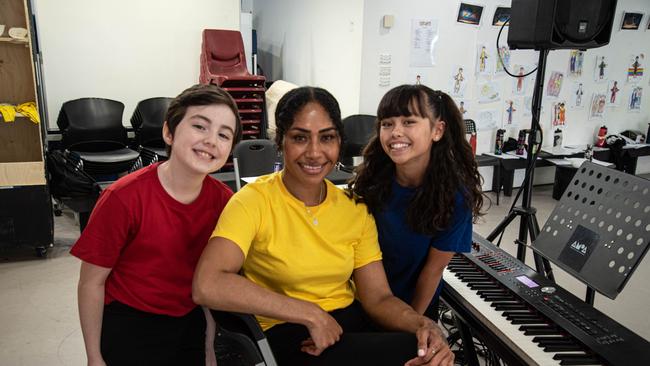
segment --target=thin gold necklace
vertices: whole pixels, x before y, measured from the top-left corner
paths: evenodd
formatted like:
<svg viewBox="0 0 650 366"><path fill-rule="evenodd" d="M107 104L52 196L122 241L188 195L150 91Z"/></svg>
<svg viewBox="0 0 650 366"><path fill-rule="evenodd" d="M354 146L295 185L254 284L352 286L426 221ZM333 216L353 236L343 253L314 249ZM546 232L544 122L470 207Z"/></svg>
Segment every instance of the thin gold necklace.
<svg viewBox="0 0 650 366"><path fill-rule="evenodd" d="M317 226L318 224L318 220L314 215L312 212L310 207L305 205L306 211L309 216L312 220L313 225ZM323 194L324 190L323 189L323 185L325 185L325 182L321 182L324 183L320 185L319 197L317 205L319 205L323 200Z"/></svg>

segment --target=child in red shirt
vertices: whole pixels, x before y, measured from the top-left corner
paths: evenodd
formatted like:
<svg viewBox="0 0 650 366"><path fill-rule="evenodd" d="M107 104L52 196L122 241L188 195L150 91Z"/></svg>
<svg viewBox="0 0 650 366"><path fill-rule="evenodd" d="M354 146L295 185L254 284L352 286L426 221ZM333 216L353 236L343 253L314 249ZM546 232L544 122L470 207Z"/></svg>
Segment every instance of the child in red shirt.
<svg viewBox="0 0 650 366"><path fill-rule="evenodd" d="M163 138L168 146L169 160L149 166L119 179L102 193L81 236L70 252L82 260L78 290L79 312L89 365L203 365L205 361L205 339L206 323L203 311L192 301L191 290L194 269L222 210L233 192L225 185L207 175L223 166L232 148L242 138L241 125L236 104L226 92L213 85L196 85L184 91L170 103L163 129Z"/></svg>

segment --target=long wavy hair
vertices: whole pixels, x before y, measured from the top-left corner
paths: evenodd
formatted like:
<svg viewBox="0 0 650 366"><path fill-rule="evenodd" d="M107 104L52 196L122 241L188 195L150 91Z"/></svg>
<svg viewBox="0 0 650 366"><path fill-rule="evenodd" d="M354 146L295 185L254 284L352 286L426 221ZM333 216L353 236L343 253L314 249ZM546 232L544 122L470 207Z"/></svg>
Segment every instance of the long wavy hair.
<svg viewBox="0 0 650 366"><path fill-rule="evenodd" d="M431 146L429 163L424 174L422 185L418 187L407 209L407 223L411 229L420 234L431 235L448 227L454 212L456 192L462 193L468 207L472 212L474 221L483 214L481 210L483 203L481 187L482 179L479 173L472 149L465 137L465 124L462 115L452 98L443 92L434 90L422 85L404 85L393 88L385 94L378 107L375 133L363 151L364 162L357 168L357 174L349 183L349 189L357 200L365 203L371 212L381 211L389 201L396 168L393 162L383 149L379 137L380 124L383 119L400 116L416 116L429 119L433 125L438 118L447 124L442 138Z"/></svg>

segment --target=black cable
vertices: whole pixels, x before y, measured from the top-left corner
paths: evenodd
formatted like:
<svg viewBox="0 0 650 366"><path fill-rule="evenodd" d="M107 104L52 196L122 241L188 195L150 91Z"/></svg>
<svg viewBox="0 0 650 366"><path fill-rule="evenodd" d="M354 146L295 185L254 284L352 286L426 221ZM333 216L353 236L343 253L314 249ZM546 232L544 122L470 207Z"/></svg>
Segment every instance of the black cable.
<svg viewBox="0 0 650 366"><path fill-rule="evenodd" d="M505 27L509 22L510 21L510 17L508 17L508 18L502 25L498 33L497 39L496 40L496 44L497 56L505 72L512 77L518 78L521 77L526 77L532 74L537 71L537 67L531 71L523 75L515 75L511 73L507 69L499 52L499 40L502 32Z"/></svg>

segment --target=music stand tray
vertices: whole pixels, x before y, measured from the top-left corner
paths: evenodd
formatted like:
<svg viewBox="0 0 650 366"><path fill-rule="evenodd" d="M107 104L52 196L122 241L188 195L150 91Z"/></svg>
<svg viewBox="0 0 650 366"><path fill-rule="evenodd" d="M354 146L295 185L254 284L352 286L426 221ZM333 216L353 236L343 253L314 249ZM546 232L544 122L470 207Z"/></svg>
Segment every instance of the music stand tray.
<svg viewBox="0 0 650 366"><path fill-rule="evenodd" d="M650 181L586 161L582 164L532 246L534 250L589 286L613 300L620 293L648 250L650 241Z"/></svg>

